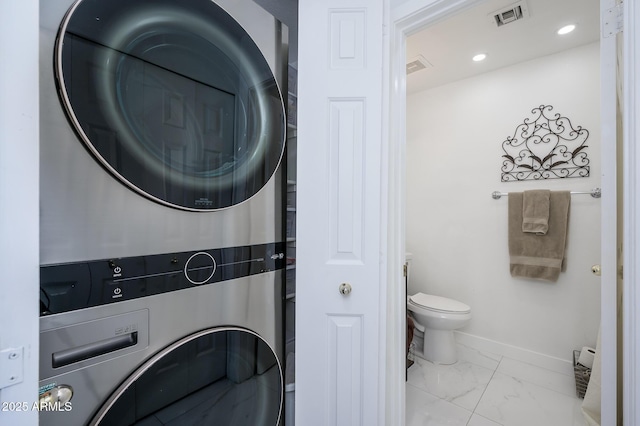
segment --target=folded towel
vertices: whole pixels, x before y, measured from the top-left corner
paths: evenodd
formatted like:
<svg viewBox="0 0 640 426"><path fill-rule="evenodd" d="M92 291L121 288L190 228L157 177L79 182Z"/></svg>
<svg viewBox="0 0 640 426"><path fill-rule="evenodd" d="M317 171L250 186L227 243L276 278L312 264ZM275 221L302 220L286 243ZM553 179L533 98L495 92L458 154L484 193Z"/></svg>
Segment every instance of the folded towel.
<svg viewBox="0 0 640 426"><path fill-rule="evenodd" d="M567 237L570 202L570 193L566 191L552 191L550 195L548 229L546 235L539 235L522 232L523 193L509 193L508 208L508 242L510 258L510 272L513 277L533 278L553 282L557 281L559 274L564 268L564 259Z"/></svg>
<svg viewBox="0 0 640 426"><path fill-rule="evenodd" d="M523 211L522 226L522 232L534 233L540 235L544 235L548 232L549 209L549 204L550 190L531 190L523 192L523 202L522 207Z"/></svg>

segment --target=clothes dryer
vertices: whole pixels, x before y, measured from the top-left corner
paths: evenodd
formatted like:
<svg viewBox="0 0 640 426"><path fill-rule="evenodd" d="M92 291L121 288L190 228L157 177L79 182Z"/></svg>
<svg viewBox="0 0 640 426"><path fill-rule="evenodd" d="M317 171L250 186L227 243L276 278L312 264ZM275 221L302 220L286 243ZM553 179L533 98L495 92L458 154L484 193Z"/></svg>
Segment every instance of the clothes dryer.
<svg viewBox="0 0 640 426"><path fill-rule="evenodd" d="M286 93L287 29L272 16L250 0L42 0L40 7L41 37L41 264L49 264L267 243L283 239L282 201L285 173L280 169L286 134L286 118L282 93Z"/></svg>

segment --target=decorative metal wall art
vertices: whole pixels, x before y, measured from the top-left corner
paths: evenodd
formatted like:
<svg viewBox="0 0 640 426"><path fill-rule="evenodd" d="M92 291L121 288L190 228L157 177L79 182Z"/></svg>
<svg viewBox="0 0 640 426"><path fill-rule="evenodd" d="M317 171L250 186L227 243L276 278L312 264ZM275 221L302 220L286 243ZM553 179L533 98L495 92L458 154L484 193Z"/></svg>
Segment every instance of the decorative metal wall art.
<svg viewBox="0 0 640 426"><path fill-rule="evenodd" d="M529 180L538 180L589 176L589 159L586 152L589 131L579 126L574 128L568 118L562 116L558 113L551 113L553 107L549 105L542 105L532 110L533 117L525 119L516 129L513 136L508 137L502 144L504 153L503 157L501 181L505 182Z"/></svg>

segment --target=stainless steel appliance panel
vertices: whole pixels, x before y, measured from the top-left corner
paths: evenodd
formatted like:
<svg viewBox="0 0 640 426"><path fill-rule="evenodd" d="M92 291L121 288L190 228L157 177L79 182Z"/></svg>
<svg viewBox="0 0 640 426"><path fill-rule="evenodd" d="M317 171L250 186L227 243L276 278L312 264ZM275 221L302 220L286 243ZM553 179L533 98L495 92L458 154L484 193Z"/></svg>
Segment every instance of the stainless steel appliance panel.
<svg viewBox="0 0 640 426"><path fill-rule="evenodd" d="M79 139L62 106L54 75L54 53L57 32L66 12L73 5L73 0L42 0L40 7L40 37L41 167L41 264L50 264L112 257L133 256L176 251L257 244L281 240L283 235L282 216L282 182L285 177L280 168L259 192L251 198L237 205L215 211L199 212L183 211L154 202L125 186L95 160ZM281 86L285 88L286 29L269 14L250 0L216 1L235 18L256 42Z"/></svg>
<svg viewBox="0 0 640 426"><path fill-rule="evenodd" d="M281 375L282 331L282 299L281 286L283 269L233 280L102 306L42 317L40 321L42 341L40 348L41 370L40 392L45 393L54 387L67 386L73 390L68 411L64 409L40 412L40 424L44 426L62 426L86 424L124 380L145 362L168 346L199 331L211 328L237 327L246 329L260 336L277 355L277 371ZM74 362L57 368L52 366L55 355L127 333L138 332L138 339L135 345ZM282 395L282 389L273 389L273 395ZM264 357L257 356L257 364ZM217 367L211 363L207 368Z"/></svg>

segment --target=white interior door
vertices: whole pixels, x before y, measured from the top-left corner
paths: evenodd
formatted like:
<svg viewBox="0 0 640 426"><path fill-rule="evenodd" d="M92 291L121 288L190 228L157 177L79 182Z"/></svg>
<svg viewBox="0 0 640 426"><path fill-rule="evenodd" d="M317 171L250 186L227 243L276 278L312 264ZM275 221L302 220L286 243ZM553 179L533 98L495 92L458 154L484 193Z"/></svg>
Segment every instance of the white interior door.
<svg viewBox="0 0 640 426"><path fill-rule="evenodd" d="M381 177L383 137L383 34L384 0L299 0L297 210L296 325L296 361L295 420L297 425L379 425L384 417L384 345L385 315L384 300L385 254L383 225L385 184ZM343 295L339 290L342 283L352 291Z"/></svg>
<svg viewBox="0 0 640 426"><path fill-rule="evenodd" d="M32 404L37 401L38 386L39 316L37 304L39 293L39 123L38 24L38 0L25 0L18 2L2 2L2 13L0 17L0 50L6 59L0 69L0 254L3 273L0 283L0 312L2 316L0 331L0 425L32 426L38 424L38 411L32 409Z"/></svg>

